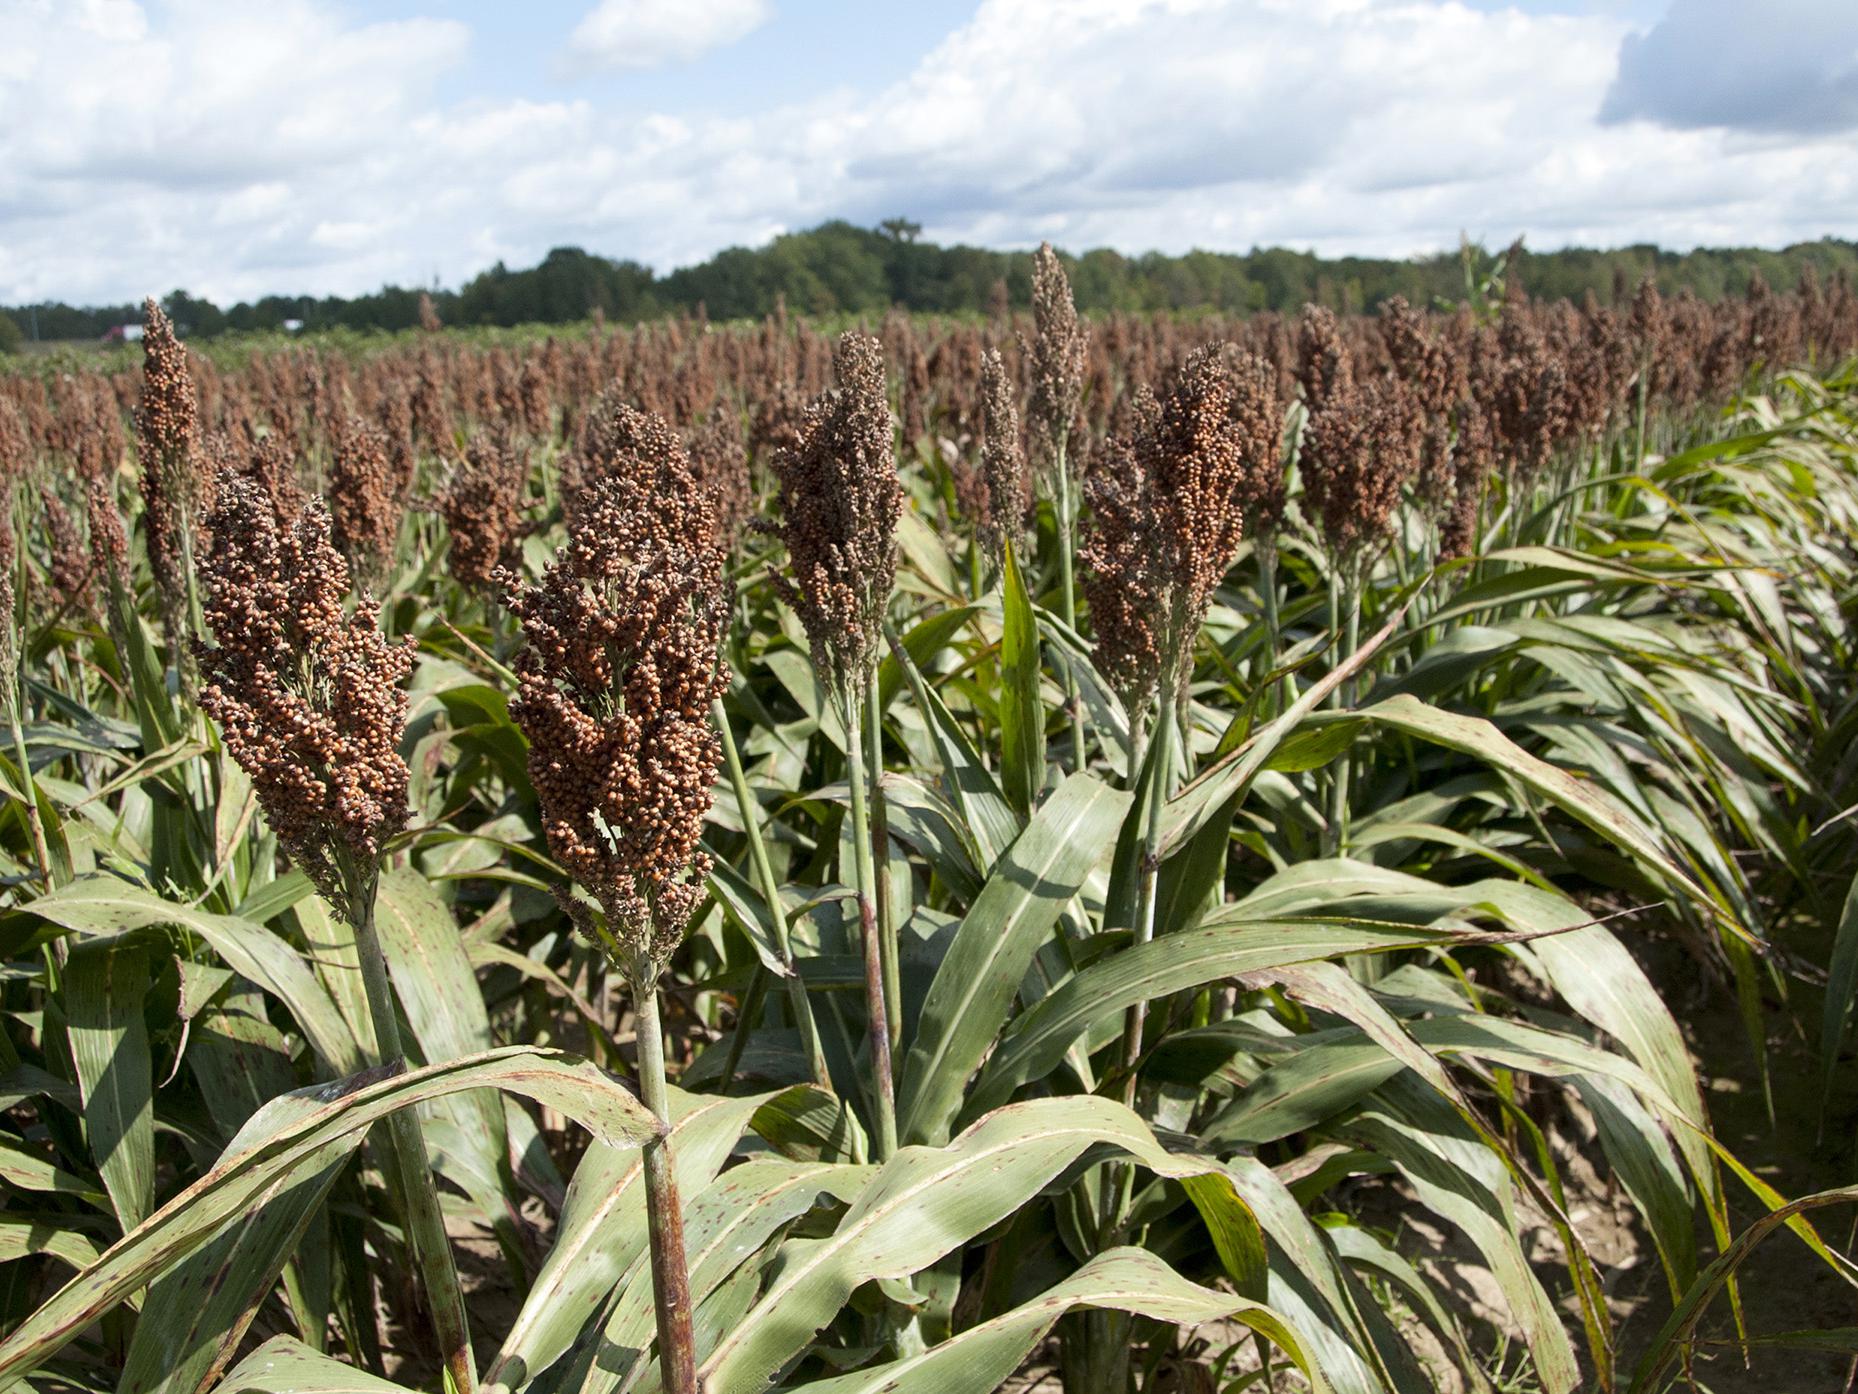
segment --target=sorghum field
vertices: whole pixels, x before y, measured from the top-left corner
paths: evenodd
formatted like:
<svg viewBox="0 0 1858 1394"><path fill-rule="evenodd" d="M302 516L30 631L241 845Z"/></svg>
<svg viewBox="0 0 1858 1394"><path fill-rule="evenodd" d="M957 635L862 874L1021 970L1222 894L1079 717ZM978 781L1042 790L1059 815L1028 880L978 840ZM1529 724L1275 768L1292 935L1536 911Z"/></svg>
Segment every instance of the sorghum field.
<svg viewBox="0 0 1858 1394"><path fill-rule="evenodd" d="M1798 1188L1744 1144L1785 1130L1849 1181L1853 1096L1846 1016L1858 982L1858 700L1858 298L1814 283L1716 304L1624 286L1613 305L1534 302L1495 279L1458 310L1080 322L1059 259L1042 252L1030 305L972 322L601 326L552 338L426 333L354 344L190 353L152 303L136 360L40 361L0 381L0 470L6 481L0 914L0 1380L47 1391L895 1391L1560 1391L1839 1387L1851 1322L1787 1325L1785 1297L1852 1280L1850 1187Z"/></svg>

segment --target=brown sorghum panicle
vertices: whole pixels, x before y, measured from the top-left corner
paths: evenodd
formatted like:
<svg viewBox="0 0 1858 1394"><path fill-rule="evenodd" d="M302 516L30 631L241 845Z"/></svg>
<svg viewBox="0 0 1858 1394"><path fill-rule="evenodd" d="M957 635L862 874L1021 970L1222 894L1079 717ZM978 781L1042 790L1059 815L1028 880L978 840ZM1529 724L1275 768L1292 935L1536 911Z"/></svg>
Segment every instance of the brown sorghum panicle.
<svg viewBox="0 0 1858 1394"><path fill-rule="evenodd" d="M912 450L928 431L928 402L930 390L930 377L928 360L912 336L907 353L901 401L902 437L905 450Z"/></svg>
<svg viewBox="0 0 1858 1394"><path fill-rule="evenodd" d="M381 578L392 565L406 504L404 478L393 457L386 434L381 429L353 415L344 421L330 462L329 502L334 542L354 570L371 580Z"/></svg>
<svg viewBox="0 0 1858 1394"><path fill-rule="evenodd" d="M1286 505L1287 482L1283 454L1285 404L1278 387L1278 375L1266 360L1251 353L1235 353L1227 359L1231 382L1231 420L1243 463L1237 491L1247 530L1268 545L1280 527Z"/></svg>
<svg viewBox="0 0 1858 1394"><path fill-rule="evenodd" d="M1028 483L1013 387L998 349L988 349L981 361L981 412L983 436L980 473L984 489L985 511L980 529L983 542L998 561L1006 539L1019 543L1024 533L1029 501Z"/></svg>
<svg viewBox="0 0 1858 1394"><path fill-rule="evenodd" d="M1088 336L1079 321L1065 270L1049 243L1042 243L1033 260L1032 284L1034 336L1026 348L1030 381L1028 412L1037 468L1045 473L1055 468L1059 454L1066 449L1080 399L1088 352Z"/></svg>
<svg viewBox="0 0 1858 1394"><path fill-rule="evenodd" d="M220 725L228 751L248 775L281 847L344 917L351 917L348 869L371 875L388 841L406 825L409 772L398 750L408 705L403 686L412 666L412 645L390 643L379 630L377 606L366 595L349 611L349 569L332 542L329 516L319 499L310 501L292 525L281 522L269 494L256 481L227 474L211 522L211 546L202 568L206 583L206 615L215 644L201 646L202 706Z"/></svg>
<svg viewBox="0 0 1858 1394"><path fill-rule="evenodd" d="M1162 550L1145 450L1140 446L1152 430L1161 409L1146 385L1132 393L1127 409L1131 422L1128 432L1111 436L1098 451L1082 487L1088 509L1080 542L1081 585L1089 610L1098 667L1134 717L1150 702L1163 666L1163 641L1168 581L1161 565Z"/></svg>
<svg viewBox="0 0 1858 1394"><path fill-rule="evenodd" d="M1101 667L1133 714L1141 711L1155 693L1165 700L1177 698L1190 666L1193 643L1213 593L1237 553L1243 521L1243 501L1254 480L1277 467L1275 391L1261 361L1240 357L1227 345L1213 343L1190 354L1163 400L1138 407L1132 436L1111 446L1085 485L1092 513L1081 553Z"/></svg>
<svg viewBox="0 0 1858 1394"><path fill-rule="evenodd" d="M602 908L620 961L640 992L648 991L677 946L702 895L707 862L698 844L720 758L720 742L708 714L728 679L718 653L730 607L721 551L714 543L713 500L693 482L677 436L661 421L632 433L663 450L658 459L607 474L589 485L570 523L565 545L537 583L514 588L509 601L525 635L516 663L521 688L510 713L530 739L530 768L552 854ZM563 903L584 931L599 935L585 905L566 896Z"/></svg>
<svg viewBox="0 0 1858 1394"><path fill-rule="evenodd" d="M75 519L58 494L47 489L39 501L44 513L49 552L47 569L50 586L61 613L70 619L87 620L92 616L94 559L90 545L80 534Z"/></svg>
<svg viewBox="0 0 1858 1394"><path fill-rule="evenodd" d="M1310 419L1304 435L1301 463L1306 498L1319 518L1326 543L1333 556L1351 559L1384 536L1406 480L1417 470L1421 443L1418 419L1402 387L1391 380L1380 379L1348 387L1331 397Z"/></svg>
<svg viewBox="0 0 1858 1394"><path fill-rule="evenodd" d="M1456 411L1456 430L1451 452L1451 499L1440 528L1439 559L1452 560L1471 555L1477 544L1477 529L1484 490L1495 465L1495 439L1484 410L1476 402L1464 402Z"/></svg>
<svg viewBox="0 0 1858 1394"><path fill-rule="evenodd" d="M198 407L185 349L152 296L144 304L144 375L141 404L137 419L140 474L147 548L167 634L183 673L187 671L185 642L189 634L187 560L190 536L201 502Z"/></svg>
<svg viewBox="0 0 1858 1394"><path fill-rule="evenodd" d="M105 475L90 480L86 497L87 518L92 559L96 573L125 585L128 548L121 514L115 498L113 482Z"/></svg>
<svg viewBox="0 0 1858 1394"><path fill-rule="evenodd" d="M1165 571L1174 592L1175 620L1188 631L1196 630L1213 590L1230 565L1239 544L1243 519L1239 500L1249 467L1235 418L1235 394L1227 347L1221 343L1193 351L1163 399L1152 429L1140 446L1146 453Z"/></svg>
<svg viewBox="0 0 1858 1394"><path fill-rule="evenodd" d="M1330 399L1347 390L1353 379L1350 352L1335 314L1324 306L1305 305L1298 332L1297 378L1311 416L1324 409Z"/></svg>
<svg viewBox="0 0 1858 1394"><path fill-rule="evenodd" d="M480 431L475 433L436 504L451 537L448 559L452 574L462 583L478 590L490 586L498 569L514 565L518 544L527 530L526 513L529 464L527 452L507 431L495 433Z"/></svg>
<svg viewBox="0 0 1858 1394"><path fill-rule="evenodd" d="M895 462L881 348L877 339L849 331L841 337L834 359L839 385L812 404L805 413L796 447L775 454L772 467L779 486L779 529L788 549L791 577L776 577L776 587L797 613L809 638L815 664L828 684L843 694L854 691L878 657L883 617L894 582L897 560L896 530L903 498Z"/></svg>
<svg viewBox="0 0 1858 1394"><path fill-rule="evenodd" d="M585 499L596 493L601 482L610 478L628 479L652 501L652 525L673 533L686 526L696 531L681 539L691 545L716 546L717 507L709 489L698 486L694 466L681 438L664 418L626 404L615 391L607 393L591 411L583 427L578 448L563 466L562 490L564 509L571 521Z"/></svg>
<svg viewBox="0 0 1858 1394"><path fill-rule="evenodd" d="M720 403L712 408L702 425L689 433L688 452L692 477L711 493L716 505L716 523L719 541L733 550L754 510L754 500L748 468L747 450L740 417L735 410Z"/></svg>
<svg viewBox="0 0 1858 1394"><path fill-rule="evenodd" d="M0 395L0 481L17 480L25 474L31 454L31 445L24 420L14 402L8 396Z"/></svg>

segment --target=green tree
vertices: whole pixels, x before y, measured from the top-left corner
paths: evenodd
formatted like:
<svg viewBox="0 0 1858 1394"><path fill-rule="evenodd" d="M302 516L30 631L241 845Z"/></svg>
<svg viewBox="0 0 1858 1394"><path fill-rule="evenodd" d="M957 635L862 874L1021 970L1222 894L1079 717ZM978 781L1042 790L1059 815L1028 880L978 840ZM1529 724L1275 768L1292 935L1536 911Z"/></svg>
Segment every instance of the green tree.
<svg viewBox="0 0 1858 1394"><path fill-rule="evenodd" d="M24 340L24 335L16 321L4 311L0 311L0 355L16 353L20 350Z"/></svg>

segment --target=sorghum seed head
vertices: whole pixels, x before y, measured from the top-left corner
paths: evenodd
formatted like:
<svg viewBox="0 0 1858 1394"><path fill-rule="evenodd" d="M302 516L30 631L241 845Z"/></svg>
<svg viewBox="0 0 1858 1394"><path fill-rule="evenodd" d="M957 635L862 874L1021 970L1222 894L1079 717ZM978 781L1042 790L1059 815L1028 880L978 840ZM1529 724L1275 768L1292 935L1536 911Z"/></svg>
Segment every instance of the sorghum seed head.
<svg viewBox="0 0 1858 1394"><path fill-rule="evenodd" d="M480 431L473 435L436 504L450 535L449 564L456 579L475 590L490 587L498 570L514 565L518 543L527 531L526 511L529 462L526 449L507 431L495 433Z"/></svg>
<svg viewBox="0 0 1858 1394"><path fill-rule="evenodd" d="M816 664L829 686L842 693L855 689L878 659L883 618L894 582L897 560L896 530L903 502L895 461L881 345L875 338L848 331L839 341L834 361L839 385L815 401L806 411L795 448L777 452L772 463L779 487L780 531L788 550L791 576L775 578L778 590L797 613L808 636Z"/></svg>
<svg viewBox="0 0 1858 1394"><path fill-rule="evenodd" d="M1066 448L1078 409L1088 353L1088 336L1079 321L1065 270L1049 243L1042 243L1033 260L1032 284L1034 337L1026 347L1031 377L1028 409L1038 469L1050 472Z"/></svg>
<svg viewBox="0 0 1858 1394"><path fill-rule="evenodd" d="M383 576L392 562L406 505L405 478L397 465L384 430L354 415L346 419L337 437L329 474L329 504L334 542L356 572L373 580Z"/></svg>
<svg viewBox="0 0 1858 1394"><path fill-rule="evenodd" d="M311 500L293 523L285 524L262 485L230 473L222 478L210 529L212 542L202 568L207 585L206 615L215 644L200 646L203 708L219 723L229 752L246 772L282 848L344 916L352 918L350 870L372 878L387 842L404 827L408 816L408 769L399 751L408 702L403 687L412 665L411 642L391 644L379 630L377 606L366 594L349 610L349 571L332 541L329 515L320 500Z"/></svg>
<svg viewBox="0 0 1858 1394"><path fill-rule="evenodd" d="M980 530L983 542L998 561L1005 539L1021 540L1029 505L1027 476L1020 434L1020 423L1013 387L998 349L988 349L981 361L981 410L983 437L981 468L985 508Z"/></svg>
<svg viewBox="0 0 1858 1394"><path fill-rule="evenodd" d="M620 963L639 991L648 991L675 950L702 895L707 860L698 845L721 752L708 712L728 681L719 653L730 605L709 493L693 483L676 436L661 422L636 428L636 436L660 440L667 454L655 467L611 472L588 486L570 522L566 544L537 583L511 587L510 607L521 623L524 641L516 661L520 689L510 712L530 740L529 765L552 854L601 907ZM585 904L566 895L562 903L585 932L596 928Z"/></svg>

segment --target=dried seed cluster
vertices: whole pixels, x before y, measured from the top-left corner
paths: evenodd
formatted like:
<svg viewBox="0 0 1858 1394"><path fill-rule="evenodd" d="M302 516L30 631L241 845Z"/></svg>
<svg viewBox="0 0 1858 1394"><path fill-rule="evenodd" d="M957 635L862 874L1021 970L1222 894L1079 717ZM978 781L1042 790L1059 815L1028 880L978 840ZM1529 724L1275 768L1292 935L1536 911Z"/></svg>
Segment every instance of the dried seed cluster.
<svg viewBox="0 0 1858 1394"><path fill-rule="evenodd" d="M530 461L527 449L508 430L499 432L475 432L436 503L450 536L449 567L461 583L478 590L491 586L499 569L514 566L518 544L527 531L527 495Z"/></svg>
<svg viewBox="0 0 1858 1394"><path fill-rule="evenodd" d="M253 479L223 475L210 525L211 545L203 564L206 616L215 644L201 646L202 706L220 725L228 750L248 775L282 848L344 916L350 914L349 889L356 874L369 875L408 816L408 769L399 749L408 704L403 686L412 665L411 643L393 644L379 630L377 607L365 594L349 608L349 570L332 540L329 516L321 501L311 500L292 523L282 521L269 494Z"/></svg>
<svg viewBox="0 0 1858 1394"><path fill-rule="evenodd" d="M892 448L892 423L886 397L884 360L878 339L848 331L840 340L834 360L839 385L807 407L795 447L776 453L771 464L779 486L780 530L789 555L790 576L775 578L779 591L797 613L808 636L815 663L830 686L844 693L863 681L879 655L882 624L897 566L896 529L903 499Z"/></svg>
<svg viewBox="0 0 1858 1394"><path fill-rule="evenodd" d="M585 488L570 521L566 544L537 583L512 587L510 605L524 632L517 663L520 689L510 711L530 740L529 766L552 855L604 911L606 942L639 991L648 990L684 935L708 866L698 844L720 756L720 741L709 720L710 704L727 686L719 649L730 606L711 495L694 481L682 444L664 422L618 407L612 430L631 444L618 465ZM584 902L563 899L582 929L598 939L602 929Z"/></svg>
<svg viewBox="0 0 1858 1394"><path fill-rule="evenodd" d="M406 478L394 458L388 436L380 427L355 415L346 420L338 436L329 474L329 504L335 544L357 572L372 581L380 580L392 565L398 536L406 508Z"/></svg>
<svg viewBox="0 0 1858 1394"><path fill-rule="evenodd" d="M1030 392L1028 408L1037 467L1048 474L1066 450L1079 406L1089 352L1088 336L1077 315L1067 274L1049 243L1042 243L1032 262L1032 304L1035 333L1025 350L1030 372Z"/></svg>
<svg viewBox="0 0 1858 1394"><path fill-rule="evenodd" d="M204 491L201 475L198 404L185 349L175 335L171 323L152 297L144 303L144 359L141 403L137 418L140 473L146 543L169 643L183 656L190 635L187 569L192 527L202 508Z"/></svg>
<svg viewBox="0 0 1858 1394"><path fill-rule="evenodd" d="M1246 508L1272 489L1280 490L1278 460L1280 410L1272 377L1263 365L1222 344L1191 353L1164 398L1140 401L1131 433L1113 444L1085 482L1091 517L1080 553L1086 566L1085 591L1098 641L1099 663L1131 709L1141 709L1157 686L1170 699L1185 679L1193 640L1216 588L1238 551Z"/></svg>
<svg viewBox="0 0 1858 1394"><path fill-rule="evenodd" d="M973 515L981 519L980 536L998 562L1005 539L1019 540L1023 537L1030 499L1015 393L999 351L989 348L981 359L981 411L983 434L980 475L982 508Z"/></svg>
<svg viewBox="0 0 1858 1394"><path fill-rule="evenodd" d="M1319 520L1326 546L1336 557L1353 558L1385 536L1405 484L1418 468L1421 443L1418 419L1400 385L1386 378L1342 387L1311 415L1305 432L1301 460L1307 505Z"/></svg>

